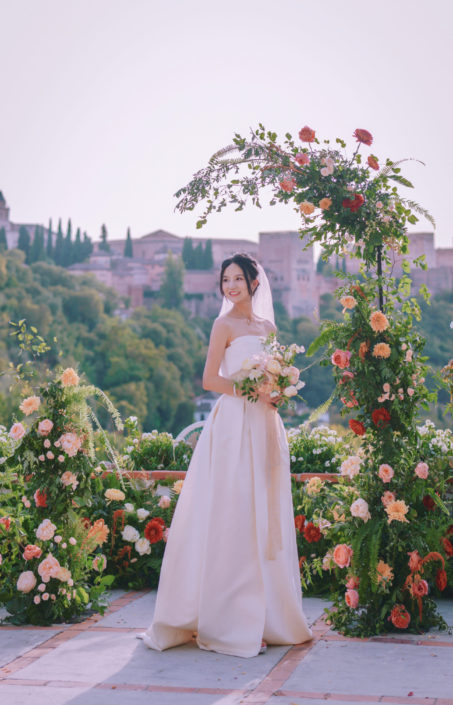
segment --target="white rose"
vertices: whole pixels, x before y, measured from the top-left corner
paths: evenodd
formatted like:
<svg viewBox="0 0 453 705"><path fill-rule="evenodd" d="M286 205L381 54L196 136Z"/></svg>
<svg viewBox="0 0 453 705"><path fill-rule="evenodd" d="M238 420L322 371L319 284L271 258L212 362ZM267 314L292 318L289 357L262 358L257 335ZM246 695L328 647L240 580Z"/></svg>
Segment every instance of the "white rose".
<svg viewBox="0 0 453 705"><path fill-rule="evenodd" d="M368 503L364 499L360 498L353 502L350 508L351 514L352 516L357 517L361 519L365 522L369 520L371 517L369 510Z"/></svg>
<svg viewBox="0 0 453 705"><path fill-rule="evenodd" d="M139 538L135 543L135 548L137 552L141 555L150 554L151 552L151 547L149 542L148 539L144 538Z"/></svg>
<svg viewBox="0 0 453 705"><path fill-rule="evenodd" d="M297 390L301 389L301 388L305 387L305 382L304 382L300 380L299 381L295 386Z"/></svg>
<svg viewBox="0 0 453 705"><path fill-rule="evenodd" d="M36 585L37 581L36 577L32 571L25 571L20 574L16 586L18 591L25 593L29 593Z"/></svg>
<svg viewBox="0 0 453 705"><path fill-rule="evenodd" d="M134 505L130 503L126 503L124 506L125 511L129 513L133 512L134 510Z"/></svg>
<svg viewBox="0 0 453 705"><path fill-rule="evenodd" d="M131 542L136 542L140 537L140 535L136 528L130 525L126 525L123 530L122 532L122 536L123 540Z"/></svg>
<svg viewBox="0 0 453 705"><path fill-rule="evenodd" d="M143 508L139 508L137 511L137 518L141 521L145 520L149 515L150 513L149 511Z"/></svg>
<svg viewBox="0 0 453 705"><path fill-rule="evenodd" d="M283 390L283 394L288 397L291 397L297 395L297 390L295 386L294 385L290 385Z"/></svg>
<svg viewBox="0 0 453 705"><path fill-rule="evenodd" d="M271 358L266 364L266 369L272 374L281 374L282 368L280 364L277 360Z"/></svg>

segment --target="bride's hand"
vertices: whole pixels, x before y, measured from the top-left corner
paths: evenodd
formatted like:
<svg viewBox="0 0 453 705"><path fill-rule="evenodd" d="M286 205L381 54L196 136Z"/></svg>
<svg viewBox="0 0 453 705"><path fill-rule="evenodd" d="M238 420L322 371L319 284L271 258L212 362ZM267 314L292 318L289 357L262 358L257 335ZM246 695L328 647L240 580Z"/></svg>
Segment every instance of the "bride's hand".
<svg viewBox="0 0 453 705"><path fill-rule="evenodd" d="M258 400L270 406L272 407L270 408L276 409L278 405L279 400L281 399L281 395L271 397L270 394L259 392L258 392L257 396Z"/></svg>

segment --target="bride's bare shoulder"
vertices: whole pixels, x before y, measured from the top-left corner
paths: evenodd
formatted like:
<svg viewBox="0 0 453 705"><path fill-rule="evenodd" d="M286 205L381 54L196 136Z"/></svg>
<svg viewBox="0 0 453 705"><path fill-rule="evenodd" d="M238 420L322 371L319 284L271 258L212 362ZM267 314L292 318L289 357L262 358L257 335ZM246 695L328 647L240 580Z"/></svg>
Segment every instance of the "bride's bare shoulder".
<svg viewBox="0 0 453 705"><path fill-rule="evenodd" d="M274 323L273 324L270 320L263 318L257 317L258 320L265 330L266 334L268 335L273 332L276 333L277 329Z"/></svg>
<svg viewBox="0 0 453 705"><path fill-rule="evenodd" d="M211 335L220 335L218 336L229 338L231 334L231 326L230 321L227 314L223 314L215 319L212 327Z"/></svg>

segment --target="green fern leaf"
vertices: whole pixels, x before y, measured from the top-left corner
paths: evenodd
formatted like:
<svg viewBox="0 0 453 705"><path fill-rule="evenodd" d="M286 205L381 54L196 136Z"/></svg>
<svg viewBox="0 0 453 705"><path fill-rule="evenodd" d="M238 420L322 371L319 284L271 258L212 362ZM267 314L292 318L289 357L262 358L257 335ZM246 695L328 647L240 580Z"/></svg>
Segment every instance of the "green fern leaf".
<svg viewBox="0 0 453 705"><path fill-rule="evenodd" d="M311 413L308 419L308 422L311 423L317 420L321 416L326 413L328 409L332 403L335 397L335 392L333 392L331 396Z"/></svg>
<svg viewBox="0 0 453 705"><path fill-rule="evenodd" d="M426 218L433 226L436 229L436 223L434 218L428 211L412 200L402 199L403 204L404 203L412 210Z"/></svg>

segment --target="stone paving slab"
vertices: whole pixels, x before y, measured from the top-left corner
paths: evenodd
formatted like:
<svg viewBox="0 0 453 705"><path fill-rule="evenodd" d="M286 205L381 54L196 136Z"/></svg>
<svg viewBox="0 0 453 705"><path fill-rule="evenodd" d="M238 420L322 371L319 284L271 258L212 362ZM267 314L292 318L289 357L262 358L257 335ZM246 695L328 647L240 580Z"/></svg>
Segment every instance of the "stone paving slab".
<svg viewBox="0 0 453 705"><path fill-rule="evenodd" d="M258 658L244 659L200 650L194 643L159 652L149 649L130 632L97 632L93 629L77 636L63 644L51 654L42 656L38 661L16 672L15 677L23 679L64 680L86 683L96 683L101 682L172 686L225 688L234 689L262 679L287 651L290 647L270 647L266 653Z"/></svg>
<svg viewBox="0 0 453 705"><path fill-rule="evenodd" d="M18 628L12 629L0 629L0 668L9 663L14 659L22 655L31 649L35 648L57 634L59 630L41 630L37 629L31 630L25 630Z"/></svg>
<svg viewBox="0 0 453 705"><path fill-rule="evenodd" d="M349 641L321 641L316 644L285 683L281 690L297 691L362 694L374 695L405 696L410 692L419 697L453 698L453 654L451 648L416 646L385 643Z"/></svg>
<svg viewBox="0 0 453 705"><path fill-rule="evenodd" d="M155 605L156 597L156 591L152 591L115 612L109 614L102 618L97 622L96 627L123 627L143 629L145 631L151 623Z"/></svg>

